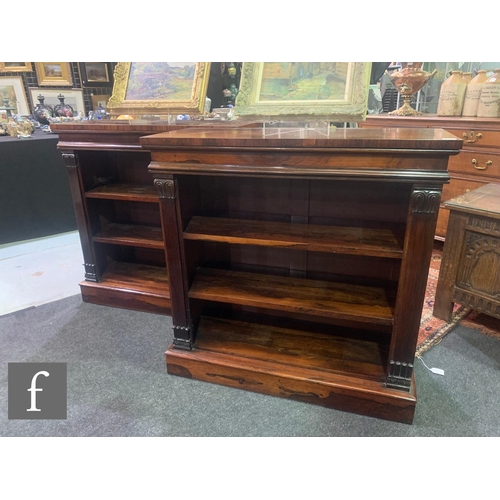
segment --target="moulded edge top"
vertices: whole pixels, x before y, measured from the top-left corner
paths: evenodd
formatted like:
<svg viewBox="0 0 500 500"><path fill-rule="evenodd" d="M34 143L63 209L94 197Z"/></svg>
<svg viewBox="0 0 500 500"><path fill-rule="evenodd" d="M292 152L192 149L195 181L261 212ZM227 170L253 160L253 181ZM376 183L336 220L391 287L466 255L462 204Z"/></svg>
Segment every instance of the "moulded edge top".
<svg viewBox="0 0 500 500"><path fill-rule="evenodd" d="M500 219L500 184L490 183L473 190L460 196L444 202L445 207L451 210L455 210L468 212L472 212L498 219Z"/></svg>
<svg viewBox="0 0 500 500"><path fill-rule="evenodd" d="M328 149L338 148L353 149L414 149L419 150L442 151L448 154L457 154L461 149L463 141L452 134L442 129L403 128L343 129L336 129L330 132L329 136L317 130L300 128L274 128L264 133L263 128L242 128L228 129L194 128L187 127L184 129L140 137L141 146L148 150L190 147L222 149L234 148L281 149L299 148Z"/></svg>

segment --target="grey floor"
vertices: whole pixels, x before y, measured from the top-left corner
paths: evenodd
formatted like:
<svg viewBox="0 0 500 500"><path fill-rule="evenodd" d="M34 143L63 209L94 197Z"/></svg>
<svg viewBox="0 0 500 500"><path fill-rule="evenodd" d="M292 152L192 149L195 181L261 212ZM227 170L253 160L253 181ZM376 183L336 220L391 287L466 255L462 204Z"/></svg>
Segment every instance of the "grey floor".
<svg viewBox="0 0 500 500"><path fill-rule="evenodd" d="M0 315L0 436L292 436L330 437L341 436L363 437L372 436L398 437L431 436L499 436L500 341L464 327L457 327L422 357L426 366L444 369L444 376L431 373L420 360L416 360L416 375L418 400L414 422L410 425L396 423L168 375L166 371L163 353L171 341L170 317L112 308L83 303L80 296L69 292L66 297ZM68 415L66 420L8 420L7 415L7 368L9 362L65 362L68 367Z"/></svg>
<svg viewBox="0 0 500 500"><path fill-rule="evenodd" d="M83 259L78 232L72 232L31 240L0 245L0 316L30 307L39 305L80 293L78 285L83 276Z"/></svg>

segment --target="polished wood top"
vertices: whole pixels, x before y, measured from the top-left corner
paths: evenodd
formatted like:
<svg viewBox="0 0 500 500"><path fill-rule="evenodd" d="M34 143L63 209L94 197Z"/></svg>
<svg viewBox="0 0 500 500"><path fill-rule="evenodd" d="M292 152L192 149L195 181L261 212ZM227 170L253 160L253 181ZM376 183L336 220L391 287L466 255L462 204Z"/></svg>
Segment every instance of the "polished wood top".
<svg viewBox="0 0 500 500"><path fill-rule="evenodd" d="M94 120L90 121L80 121L53 123L50 125L52 131L59 133L62 131L67 132L89 132L100 131L104 133L111 132L131 133L142 132L146 134L158 133L175 129L183 129L191 127L196 129L201 127L210 128L232 128L247 127L251 125L256 126L254 121L243 120L239 121L198 121L194 120L188 121L177 121L174 123L169 123L165 120L148 121L144 120Z"/></svg>
<svg viewBox="0 0 500 500"><path fill-rule="evenodd" d="M452 210L464 211L468 213L475 213L488 216L494 218L500 219L500 184L490 183L444 203L446 207Z"/></svg>
<svg viewBox="0 0 500 500"><path fill-rule="evenodd" d="M52 123L50 127L52 131L59 133L62 132L90 132L99 131L104 133L109 132L134 133L139 132L143 132L147 134L171 130L172 128L184 126L186 125L174 125L165 123L131 123L125 120L104 120L100 121L88 121L70 122Z"/></svg>
<svg viewBox="0 0 500 500"><path fill-rule="evenodd" d="M142 137L140 141L142 146L147 149L163 149L185 147L224 148L262 148L267 149L296 148L302 148L393 149L412 149L453 152L458 153L462 145L462 140L442 129L396 128L361 129L357 128L331 130L329 136L320 130L297 128L269 128L264 132L264 128L227 128L223 129L203 128L186 128L178 130Z"/></svg>
<svg viewBox="0 0 500 500"><path fill-rule="evenodd" d="M62 150L100 150L123 151L142 151L139 141L140 137L158 133L189 128L197 129L201 126L193 124L200 122L188 121L173 124L163 120L148 122L144 120L129 121L125 120L102 120L98 121L64 122L51 124L51 130L59 135L58 148ZM236 122L224 121L214 122L203 125L210 128L235 128L249 126L249 121Z"/></svg>

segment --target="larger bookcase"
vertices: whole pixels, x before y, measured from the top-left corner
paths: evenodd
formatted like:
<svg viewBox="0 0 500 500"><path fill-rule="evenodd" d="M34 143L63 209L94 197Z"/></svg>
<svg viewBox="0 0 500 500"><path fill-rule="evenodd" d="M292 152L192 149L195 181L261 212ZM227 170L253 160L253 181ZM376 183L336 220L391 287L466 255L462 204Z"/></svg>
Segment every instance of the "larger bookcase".
<svg viewBox="0 0 500 500"><path fill-rule="evenodd" d="M442 130L383 129L373 130L350 129L334 132L328 137L312 130L275 129L271 135L258 128L229 130L189 129L167 132L141 138L142 147L151 151L149 170L160 193L160 211L164 229L170 236L165 242L170 284L174 341L166 353L167 371L172 374L408 423L412 422L416 401L413 362L442 187L450 179L447 171L448 157L459 152L462 141Z"/></svg>

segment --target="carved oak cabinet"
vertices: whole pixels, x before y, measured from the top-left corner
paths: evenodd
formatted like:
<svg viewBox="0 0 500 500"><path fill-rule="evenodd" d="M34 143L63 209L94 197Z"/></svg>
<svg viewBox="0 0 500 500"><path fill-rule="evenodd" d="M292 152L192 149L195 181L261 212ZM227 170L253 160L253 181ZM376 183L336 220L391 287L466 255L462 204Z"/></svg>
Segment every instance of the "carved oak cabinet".
<svg viewBox="0 0 500 500"><path fill-rule="evenodd" d="M449 321L452 316L453 305L456 302L496 318L500 319L500 184L490 183L444 203L450 209L450 215L447 238L444 245L442 263L435 297L434 316Z"/></svg>
<svg viewBox="0 0 500 500"><path fill-rule="evenodd" d="M448 183L448 157L459 153L462 141L446 131L435 129L354 129L334 131L327 137L311 130L279 129L265 135L262 129L185 129L141 137L140 144L152 154L149 169L159 193L159 208L168 269L174 341L165 354L168 373L411 424L417 400L413 370L414 356L443 183Z"/></svg>

